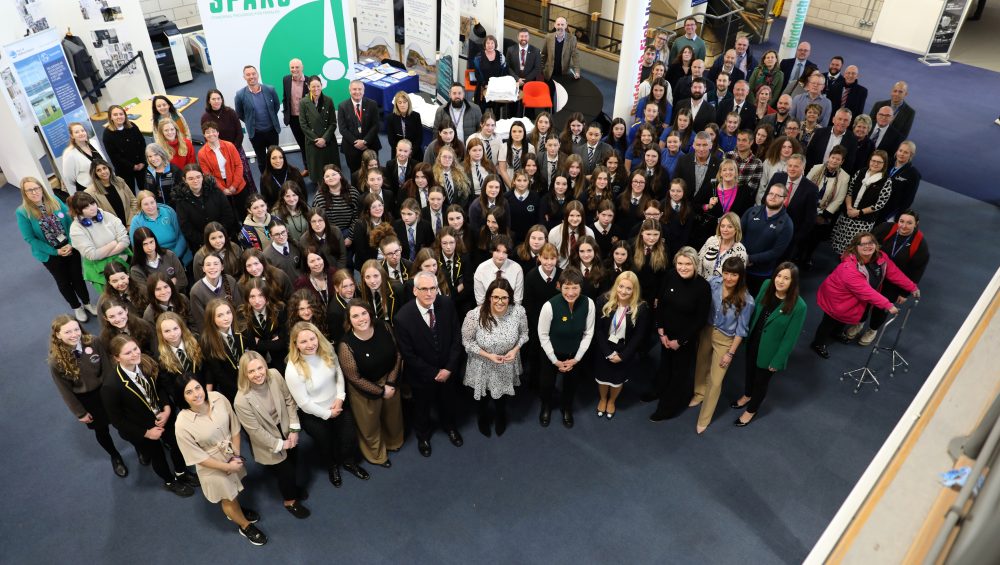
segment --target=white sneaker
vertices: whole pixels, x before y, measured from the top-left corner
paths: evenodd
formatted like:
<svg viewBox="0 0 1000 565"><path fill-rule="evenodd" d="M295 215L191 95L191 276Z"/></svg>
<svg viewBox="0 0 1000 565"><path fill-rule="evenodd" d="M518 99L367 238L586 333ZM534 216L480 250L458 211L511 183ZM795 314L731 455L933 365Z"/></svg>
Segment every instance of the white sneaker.
<svg viewBox="0 0 1000 565"><path fill-rule="evenodd" d="M850 326L844 332L845 336L849 339L855 339L861 332L863 326L861 323L856 325Z"/></svg>
<svg viewBox="0 0 1000 565"><path fill-rule="evenodd" d="M96 316L98 315L97 307L92 304L86 304L82 307L91 315Z"/></svg>
<svg viewBox="0 0 1000 565"><path fill-rule="evenodd" d="M860 346L868 346L872 344L875 340L879 331L870 329L864 332L864 333L858 342Z"/></svg>
<svg viewBox="0 0 1000 565"><path fill-rule="evenodd" d="M1000 118L998 118L993 122L997 125L1000 126Z"/></svg>
<svg viewBox="0 0 1000 565"><path fill-rule="evenodd" d="M74 309L74 315L76 320L81 323L86 323L89 318L87 313L83 306Z"/></svg>

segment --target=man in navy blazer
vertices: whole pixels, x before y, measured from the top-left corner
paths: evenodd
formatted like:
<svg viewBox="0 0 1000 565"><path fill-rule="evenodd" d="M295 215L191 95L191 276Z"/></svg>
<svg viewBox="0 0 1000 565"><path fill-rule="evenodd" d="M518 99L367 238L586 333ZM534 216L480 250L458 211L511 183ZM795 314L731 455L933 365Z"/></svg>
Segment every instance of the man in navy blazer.
<svg viewBox="0 0 1000 565"><path fill-rule="evenodd" d="M784 257L797 257L805 238L814 226L818 201L818 186L804 175L805 157L800 154L794 154L787 160L786 171L774 174L768 183L768 188L777 183L783 184L786 188L786 195L784 203L789 216L792 220L794 229L791 243Z"/></svg>
<svg viewBox="0 0 1000 565"><path fill-rule="evenodd" d="M797 79L801 77L801 73L804 72L807 66L817 66L808 58L811 52L811 45L807 42L803 41L798 44L795 57L781 60L779 67L783 74L785 82L783 93L789 93L794 88L794 84ZM792 75L797 72L794 76Z"/></svg>
<svg viewBox="0 0 1000 565"><path fill-rule="evenodd" d="M379 134L381 127L381 114L375 101L364 96L365 85L359 80L351 80L349 87L350 97L339 104L337 111L337 120L343 140L340 147L352 175L360 168L362 153L369 148L377 151L381 149Z"/></svg>
<svg viewBox="0 0 1000 565"><path fill-rule="evenodd" d="M842 145L847 151L842 167L846 170L853 170L857 149L857 138L850 130L852 115L848 109L842 109L835 111L832 127L822 128L815 131L808 146L806 154L806 170L811 170L814 165L825 163L830 151L836 145Z"/></svg>
<svg viewBox="0 0 1000 565"><path fill-rule="evenodd" d="M510 47L506 54L506 60L508 64L508 73L516 79L519 87L529 81L539 80L541 73L541 54L538 48L533 46L529 43L530 33L527 28L521 28L518 33L518 43ZM522 51L524 63L522 63Z"/></svg>
<svg viewBox="0 0 1000 565"><path fill-rule="evenodd" d="M247 134L255 153L259 171L263 173L266 161L264 157L267 147L278 144L281 124L277 115L279 108L279 100L276 90L271 86L260 82L260 76L258 70L253 65L246 65L243 70L243 75L247 85L239 90L235 97L234 108L240 120L244 123ZM255 101L263 107L266 113L262 116L258 116Z"/></svg>
<svg viewBox="0 0 1000 565"><path fill-rule="evenodd" d="M451 298L439 294L436 276L422 271L414 276L413 292L416 299L402 306L396 316L394 327L398 345L404 363L403 377L411 388L413 403L413 428L418 440L418 449L425 458L431 455L430 438L432 434L430 416L432 406L436 408L440 425L446 432L452 444L460 448L464 442L457 429L455 418L458 397L454 387L459 378L461 343L460 322Z"/></svg>
<svg viewBox="0 0 1000 565"><path fill-rule="evenodd" d="M892 120L891 127L897 131L903 139L908 138L915 116L915 109L906 102L905 99L908 93L908 86L906 82L900 80L894 84L891 92L890 99L875 102L870 112L870 116L874 122L876 122L878 110L888 105L893 112L894 116Z"/></svg>
<svg viewBox="0 0 1000 565"><path fill-rule="evenodd" d="M857 116L864 113L868 94L868 89L858 83L859 71L858 67L854 65L849 65L844 71L842 75L843 80L829 88L827 96L831 102L832 108L835 111L844 106L851 111L853 116ZM846 102L844 99L844 94L845 90L847 93ZM834 115L831 115L831 125Z"/></svg>

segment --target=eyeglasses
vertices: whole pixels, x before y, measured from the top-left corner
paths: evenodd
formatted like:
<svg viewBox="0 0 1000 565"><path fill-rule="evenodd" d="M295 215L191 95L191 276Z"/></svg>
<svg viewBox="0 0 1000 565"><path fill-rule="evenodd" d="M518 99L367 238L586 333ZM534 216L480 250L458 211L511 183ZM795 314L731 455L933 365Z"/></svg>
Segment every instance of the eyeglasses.
<svg viewBox="0 0 1000 565"><path fill-rule="evenodd" d="M415 287L415 289L419 292L424 292L426 293L435 292L439 289L436 287Z"/></svg>
<svg viewBox="0 0 1000 565"><path fill-rule="evenodd" d="M35 187L31 188L26 188L24 189L25 193L31 194L38 193L42 191L42 187Z"/></svg>
<svg viewBox="0 0 1000 565"><path fill-rule="evenodd" d="M402 254L401 253L401 249L397 249L393 251L384 251L384 255L390 256L394 256Z"/></svg>
<svg viewBox="0 0 1000 565"><path fill-rule="evenodd" d="M495 296L491 296L491 300L495 302L501 302L501 303L509 301L509 297L507 296L499 296L493 295Z"/></svg>
<svg viewBox="0 0 1000 565"><path fill-rule="evenodd" d="M860 244L859 242L859 247L871 247L876 246L876 242L861 242Z"/></svg>
<svg viewBox="0 0 1000 565"><path fill-rule="evenodd" d="M278 237L287 235L288 231L284 230L279 231L273 230L271 232L271 236Z"/></svg>

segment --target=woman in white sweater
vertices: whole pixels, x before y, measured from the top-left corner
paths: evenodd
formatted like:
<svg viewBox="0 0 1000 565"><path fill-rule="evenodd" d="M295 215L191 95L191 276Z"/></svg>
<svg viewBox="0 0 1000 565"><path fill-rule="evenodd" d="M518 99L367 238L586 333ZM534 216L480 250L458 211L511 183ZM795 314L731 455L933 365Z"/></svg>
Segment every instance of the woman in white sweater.
<svg viewBox="0 0 1000 565"><path fill-rule="evenodd" d="M353 416L347 405L345 379L332 346L314 324L307 322L299 322L294 325L289 335L289 353L285 376L286 384L300 411L300 420L302 427L320 447L327 462L329 478L334 487L341 487L340 467L360 479L367 480L370 476L359 464L360 456L357 433Z"/></svg>
<svg viewBox="0 0 1000 565"><path fill-rule="evenodd" d="M93 183L90 172L92 162L96 159L108 161L95 140L90 140L87 130L81 123L73 122L68 125L70 139L70 143L63 153L62 158L62 167L64 187L69 194L84 190Z"/></svg>
<svg viewBox="0 0 1000 565"><path fill-rule="evenodd" d="M94 197L86 192L80 191L72 195L66 203L74 220L70 227L70 237L72 246L82 255L84 281L89 281L98 293L102 293L106 281L103 274L104 268L109 262L118 262L127 268L129 263L129 237L127 229L120 219L110 213L106 213L100 209Z"/></svg>

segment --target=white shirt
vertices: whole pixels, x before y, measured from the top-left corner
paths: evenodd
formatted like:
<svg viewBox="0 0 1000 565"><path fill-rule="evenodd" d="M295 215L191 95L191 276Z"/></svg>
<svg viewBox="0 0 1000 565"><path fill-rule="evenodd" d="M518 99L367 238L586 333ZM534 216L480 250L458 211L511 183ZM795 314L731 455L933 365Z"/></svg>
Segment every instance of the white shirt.
<svg viewBox="0 0 1000 565"><path fill-rule="evenodd" d="M554 364L557 360L549 336L552 320L552 306L547 300L539 313L538 322L538 335L540 344L548 359ZM585 330L574 358L578 363L586 353L590 345L594 333L595 323L595 306L593 300L582 294L577 300L573 308L580 308L580 301L585 301L589 304Z"/></svg>
<svg viewBox="0 0 1000 565"><path fill-rule="evenodd" d="M221 150L221 143L218 147L213 147L211 148L216 157L221 175L224 180L227 178L225 166L227 162Z"/></svg>
<svg viewBox="0 0 1000 565"><path fill-rule="evenodd" d="M420 312L423 319L428 326L429 329L431 325L429 312L433 309L433 303L430 308L426 308L422 306L419 302L415 301L418 311Z"/></svg>
<svg viewBox="0 0 1000 565"><path fill-rule="evenodd" d="M345 380L335 354L332 366L327 366L318 355L307 355L303 357L310 370L310 376L308 380L301 374L294 363L289 363L286 368L285 379L290 393L300 408L307 413L325 420L329 419L332 415L331 407L335 399L345 400L346 396Z"/></svg>
<svg viewBox="0 0 1000 565"><path fill-rule="evenodd" d="M566 268L569 262L569 257L563 257L561 249L562 239L562 223L549 230L547 240L552 244L560 251L559 262L559 268ZM581 225L577 230L577 241L579 241L584 235L594 237L594 232L589 226Z"/></svg>
<svg viewBox="0 0 1000 565"><path fill-rule="evenodd" d="M845 134L837 135L831 127L830 133L830 137L826 148L824 152L823 161L825 163L831 152L833 148L837 145L839 145ZM846 129L845 132L846 135Z"/></svg>
<svg viewBox="0 0 1000 565"><path fill-rule="evenodd" d="M508 258L499 270L492 259L488 259L479 265L474 274L474 293L477 305L481 305L485 298L486 290L496 277L497 270L501 271L503 276L510 284L514 291L514 299L517 304L521 304L523 297L523 270L518 264Z"/></svg>

